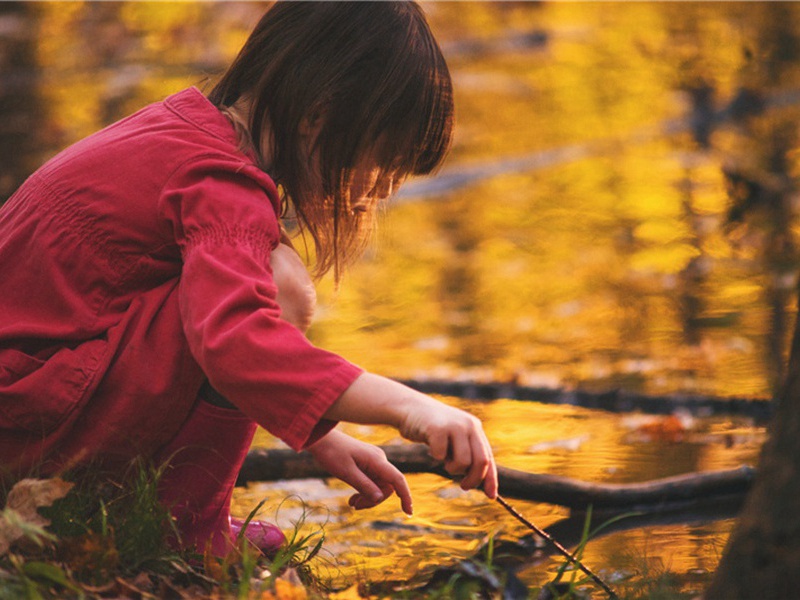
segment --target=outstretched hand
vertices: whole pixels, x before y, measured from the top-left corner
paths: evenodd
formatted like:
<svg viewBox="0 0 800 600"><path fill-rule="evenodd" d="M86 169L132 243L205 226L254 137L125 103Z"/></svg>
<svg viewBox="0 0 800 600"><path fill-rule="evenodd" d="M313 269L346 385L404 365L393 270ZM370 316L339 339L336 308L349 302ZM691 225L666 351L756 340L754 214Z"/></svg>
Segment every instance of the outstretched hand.
<svg viewBox="0 0 800 600"><path fill-rule="evenodd" d="M446 471L452 475L464 474L460 482L461 489L468 490L481 486L486 495L493 500L497 496L498 486L498 477L492 450L479 419L468 413L427 397L423 402L425 406L408 413L400 427L400 432L406 439L427 444L433 458L443 462Z"/></svg>
<svg viewBox="0 0 800 600"><path fill-rule="evenodd" d="M412 502L410 490L403 474L388 461L383 451L374 445L362 442L337 430L333 430L308 449L317 463L329 473L355 488L357 492L349 500L349 505L356 509L362 509L374 507L396 493L400 500L402 510L407 514L412 514Z"/></svg>
<svg viewBox="0 0 800 600"><path fill-rule="evenodd" d="M480 487L490 499L496 499L498 491L497 469L491 447L479 419L464 411L447 405L398 382L370 373L362 373L325 413L327 419L373 424L387 424L397 428L406 439L427 444L434 459L443 461L446 471L452 475L464 475L460 482L462 489L467 490Z"/></svg>

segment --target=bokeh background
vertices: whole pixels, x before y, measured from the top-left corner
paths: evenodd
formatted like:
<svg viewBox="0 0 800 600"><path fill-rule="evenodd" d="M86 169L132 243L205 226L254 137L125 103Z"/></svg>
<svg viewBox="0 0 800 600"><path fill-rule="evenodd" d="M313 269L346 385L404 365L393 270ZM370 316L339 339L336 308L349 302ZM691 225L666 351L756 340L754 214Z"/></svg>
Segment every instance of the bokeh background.
<svg viewBox="0 0 800 600"><path fill-rule="evenodd" d="M800 4L784 2L422 2L450 65L456 89L457 131L451 156L436 177L412 181L385 207L375 245L336 290L328 280L320 283L320 311L310 334L313 341L381 374L401 378L490 381L593 391L616 389L643 394L696 394L769 400L779 384L795 316L797 257L798 117L800 102ZM2 2L0 14L0 199L6 199L28 174L59 149L153 101L193 84L205 90L236 52L268 4L256 2ZM748 421L721 416L685 419L682 439L641 437L641 417L502 400L478 404L446 398L482 416L503 465L597 481L631 481L753 462L764 430ZM295 490L329 525L335 578L363 571L395 578L471 551L488 532L520 536L521 530L477 494L463 494L431 475L412 478L418 516L409 525L392 505L364 515L347 514L345 489L317 482L249 488L237 500L242 513L266 494L275 512L282 496ZM644 529L599 540L586 557L625 571L620 549L677 570L691 589L715 564L731 522L725 521ZM546 525L566 516L559 508L523 504L527 513ZM394 433L377 428L352 428L352 432L379 443L395 441ZM536 582L549 567L541 564L524 576ZM260 434L258 445L279 444ZM290 519L300 509L283 505Z"/></svg>

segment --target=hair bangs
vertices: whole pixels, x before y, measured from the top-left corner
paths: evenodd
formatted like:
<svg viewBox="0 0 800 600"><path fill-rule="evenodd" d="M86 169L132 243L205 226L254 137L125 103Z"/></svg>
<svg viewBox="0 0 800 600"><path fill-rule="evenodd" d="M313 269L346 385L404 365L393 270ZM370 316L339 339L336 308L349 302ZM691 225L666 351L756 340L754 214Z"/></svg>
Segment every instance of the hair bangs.
<svg viewBox="0 0 800 600"><path fill-rule="evenodd" d="M332 269L336 280L343 268L361 254L373 228L374 214L351 210L350 187L354 173L361 168L377 168L397 183L410 175L428 174L442 164L451 144L454 117L452 84L447 66L421 9L415 2L285 2L276 2L261 19L237 58L209 95L211 102L227 108L243 97L251 103L249 130L252 146L263 167L284 190L300 229L308 232L314 240L317 276ZM311 148L297 133L310 122L320 127Z"/></svg>
<svg viewBox="0 0 800 600"><path fill-rule="evenodd" d="M417 12L421 19L409 21L407 34L402 47L391 54L389 67L384 69L386 85L377 90L374 104L369 107L373 117L369 129L373 130L372 143L378 143L382 168L398 172L402 175L422 175L430 173L441 165L451 146L454 123L454 105L452 84L449 70L439 47L430 32L418 4L402 4L401 9Z"/></svg>

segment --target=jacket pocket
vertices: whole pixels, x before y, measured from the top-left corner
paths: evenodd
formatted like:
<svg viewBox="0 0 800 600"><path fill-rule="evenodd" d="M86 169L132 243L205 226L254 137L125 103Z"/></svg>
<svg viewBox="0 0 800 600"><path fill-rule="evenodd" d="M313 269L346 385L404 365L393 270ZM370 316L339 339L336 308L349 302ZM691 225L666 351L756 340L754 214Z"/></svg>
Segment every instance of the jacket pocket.
<svg viewBox="0 0 800 600"><path fill-rule="evenodd" d="M0 349L0 430L22 430L43 435L56 428L82 400L107 345L104 340L91 340L73 348L62 348L45 360L35 357L14 349Z"/></svg>
<svg viewBox="0 0 800 600"><path fill-rule="evenodd" d="M42 366L45 361L13 349L0 350L0 385L6 385L23 377L31 373Z"/></svg>

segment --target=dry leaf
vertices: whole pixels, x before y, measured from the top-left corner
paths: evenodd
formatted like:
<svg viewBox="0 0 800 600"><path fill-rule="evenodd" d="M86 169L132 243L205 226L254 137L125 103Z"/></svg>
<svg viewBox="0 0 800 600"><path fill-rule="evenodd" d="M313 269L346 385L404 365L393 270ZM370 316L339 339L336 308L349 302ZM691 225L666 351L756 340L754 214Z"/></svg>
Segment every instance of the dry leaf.
<svg viewBox="0 0 800 600"><path fill-rule="evenodd" d="M119 554L114 542L113 537L90 531L80 536L67 539L61 542L58 554L60 560L68 564L73 571L82 574L91 574L95 581L105 581L110 573L116 570L119 563Z"/></svg>
<svg viewBox="0 0 800 600"><path fill-rule="evenodd" d="M8 494L5 510L0 514L0 556L7 553L12 544L25 535L25 527L46 527L50 522L38 513L38 508L45 506L51 506L53 502L65 496L73 486L73 484L57 478L52 479L24 479L16 483Z"/></svg>
<svg viewBox="0 0 800 600"><path fill-rule="evenodd" d="M11 509L18 513L26 522L42 526L46 526L50 523L38 513L38 507L51 506L54 501L64 497L75 484L56 478L52 479L24 479L16 483L7 496L6 509Z"/></svg>

